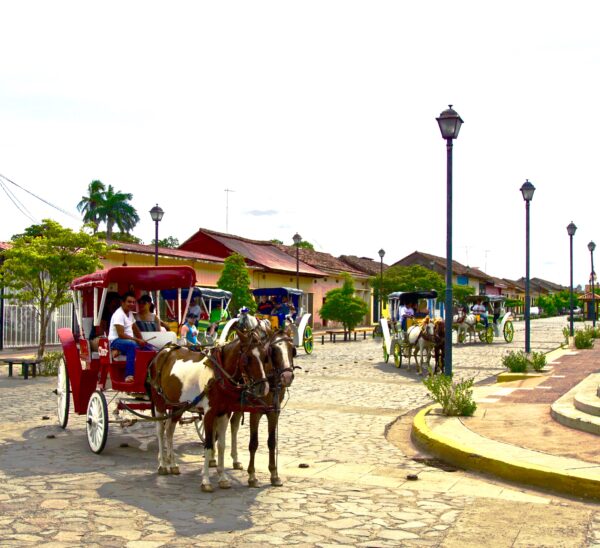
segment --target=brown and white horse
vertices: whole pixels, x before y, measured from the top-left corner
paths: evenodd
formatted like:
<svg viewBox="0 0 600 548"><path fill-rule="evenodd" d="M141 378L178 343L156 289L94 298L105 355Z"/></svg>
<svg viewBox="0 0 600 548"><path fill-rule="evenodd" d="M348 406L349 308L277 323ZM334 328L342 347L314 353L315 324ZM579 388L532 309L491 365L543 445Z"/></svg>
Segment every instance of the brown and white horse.
<svg viewBox="0 0 600 548"><path fill-rule="evenodd" d="M173 435L179 416L177 409L196 407L204 409L205 445L205 458L202 481L202 491L212 492L209 476L209 462L213 447L213 431L217 431L218 460L217 469L220 488L230 488L230 483L224 469L225 435L230 412L237 410L247 397L267 397L269 386L265 371L267 355L261 340L255 334L238 331L238 337L233 342L211 349L207 354L176 346L166 347L160 351L151 364L149 372L152 398L158 418L167 418L156 423L159 449L159 474L179 474L179 469L175 461L173 449Z"/></svg>
<svg viewBox="0 0 600 548"><path fill-rule="evenodd" d="M267 366L267 376L270 388L267 396L261 399L263 406L256 406L250 410L250 440L249 444L250 460L248 468L248 484L251 488L259 486L255 471L255 454L258 447L258 431L261 418L266 413L268 424L268 436L270 483L274 486L279 486L283 484L278 474L276 454L277 450L277 436L278 422L282 403L287 388L292 384L294 377L294 368L293 359L296 355L296 349L291 339L287 334L280 330L273 333L268 328L262 333L269 355L269 360ZM243 411L232 414L231 423L232 449L231 454L235 468L239 462L237 452L237 436Z"/></svg>
<svg viewBox="0 0 600 548"><path fill-rule="evenodd" d="M423 373L423 364L426 362L428 369L431 357L431 352L434 347L433 335L434 331L433 323L427 315L420 324L414 324L407 330L406 337L406 341L409 347L408 351L409 357L408 367L410 368L410 360L411 354L415 357L416 370L421 376Z"/></svg>

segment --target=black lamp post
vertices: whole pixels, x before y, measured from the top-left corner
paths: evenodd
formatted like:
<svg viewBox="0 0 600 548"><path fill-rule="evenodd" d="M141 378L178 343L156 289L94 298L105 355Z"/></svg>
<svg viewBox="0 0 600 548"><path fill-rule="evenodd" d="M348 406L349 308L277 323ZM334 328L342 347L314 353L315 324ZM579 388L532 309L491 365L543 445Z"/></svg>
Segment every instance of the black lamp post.
<svg viewBox="0 0 600 548"><path fill-rule="evenodd" d="M164 211L157 205L150 210L150 214L152 219L155 223L155 266L158 266L158 223L163 219Z"/></svg>
<svg viewBox="0 0 600 548"><path fill-rule="evenodd" d="M383 257L385 256L385 252L382 248L378 252L378 254L380 258L380 277L379 302L379 320L381 320L382 314L382 306L383 284Z"/></svg>
<svg viewBox="0 0 600 548"><path fill-rule="evenodd" d="M297 233L293 236L293 241L296 248L296 289L299 289L299 245L302 241L302 237Z"/></svg>
<svg viewBox="0 0 600 548"><path fill-rule="evenodd" d="M569 236L570 242L570 336L573 337L574 336L573 315L573 237L577 229L576 225L572 221L567 227L567 231Z"/></svg>
<svg viewBox="0 0 600 548"><path fill-rule="evenodd" d="M530 205L535 189L534 185L527 179L520 189L526 204L526 265L525 288L525 352L530 353Z"/></svg>
<svg viewBox="0 0 600 548"><path fill-rule="evenodd" d="M596 247L595 243L591 240L588 245L588 250L590 251L591 259L591 279L592 301L592 318L593 326L595 329L596 323L596 319L595 296L595 288L594 286L595 278L593 257L593 253Z"/></svg>
<svg viewBox="0 0 600 548"><path fill-rule="evenodd" d="M460 117L457 112L452 109L452 104L449 108L441 113L437 120L442 136L446 140L447 154L447 218L446 241L446 278L445 301L445 361L444 372L447 376L452 374L452 259L452 160L453 140L457 138L463 121Z"/></svg>

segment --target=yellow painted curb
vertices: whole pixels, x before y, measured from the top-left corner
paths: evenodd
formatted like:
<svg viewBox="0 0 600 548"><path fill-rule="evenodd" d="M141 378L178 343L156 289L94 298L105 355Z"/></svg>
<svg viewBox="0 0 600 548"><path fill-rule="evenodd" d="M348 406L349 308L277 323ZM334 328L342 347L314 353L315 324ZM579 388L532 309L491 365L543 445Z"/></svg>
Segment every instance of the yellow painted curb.
<svg viewBox="0 0 600 548"><path fill-rule="evenodd" d="M526 379L543 377L545 375L542 373L513 373L508 372L504 373L497 374L497 383L509 382L513 381L524 380Z"/></svg>
<svg viewBox="0 0 600 548"><path fill-rule="evenodd" d="M418 412L413 420L412 433L413 439L426 450L447 461L463 468L485 472L509 480L571 495L585 498L600 499L600 480L588 477L577 470L567 472L516 460L502 459L501 455L494 454L463 445L447 437L435 434L426 423L426 416L432 409L440 407L434 404Z"/></svg>

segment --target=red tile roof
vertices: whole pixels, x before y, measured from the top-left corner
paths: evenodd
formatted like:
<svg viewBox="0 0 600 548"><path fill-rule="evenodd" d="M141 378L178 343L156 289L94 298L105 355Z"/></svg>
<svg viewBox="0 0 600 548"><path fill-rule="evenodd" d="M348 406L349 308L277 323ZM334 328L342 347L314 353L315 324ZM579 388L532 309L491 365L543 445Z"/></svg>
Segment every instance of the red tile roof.
<svg viewBox="0 0 600 548"><path fill-rule="evenodd" d="M373 276L379 275L381 270L381 262L367 257L360 257L349 255L342 255L338 258L357 270ZM383 271L390 267L383 262Z"/></svg>
<svg viewBox="0 0 600 548"><path fill-rule="evenodd" d="M309 249L298 248L300 260L322 271L330 273L336 273L347 272L353 276L364 277L368 276L363 272L353 267L347 263L336 258L330 254ZM277 243L279 249L295 259L297 250L295 246L288 246Z"/></svg>
<svg viewBox="0 0 600 548"><path fill-rule="evenodd" d="M11 248L12 246L13 245L9 242L0 242L0 250L7 250Z"/></svg>
<svg viewBox="0 0 600 548"><path fill-rule="evenodd" d="M445 258L418 251L416 251L393 264L393 266L408 266L414 264L419 264L428 268L431 263L435 264L439 268L445 271L446 267L446 260ZM492 282L492 277L475 267L470 267L453 260L452 263L453 267L452 268L454 274L470 276Z"/></svg>

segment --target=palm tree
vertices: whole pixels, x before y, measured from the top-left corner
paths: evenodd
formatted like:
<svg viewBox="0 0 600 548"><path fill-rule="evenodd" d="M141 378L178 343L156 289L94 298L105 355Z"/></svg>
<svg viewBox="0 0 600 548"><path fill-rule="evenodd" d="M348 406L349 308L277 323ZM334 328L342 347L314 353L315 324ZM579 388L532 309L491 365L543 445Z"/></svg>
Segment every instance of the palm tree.
<svg viewBox="0 0 600 548"><path fill-rule="evenodd" d="M94 224L93 232L96 234L100 220L98 209L104 200L105 186L100 180L93 180L88 186L88 196L83 196L77 206L78 211L83 214L83 221L87 223L90 222Z"/></svg>
<svg viewBox="0 0 600 548"><path fill-rule="evenodd" d="M112 185L108 185L108 187L103 194L101 202L96 209L99 220L106 222L107 229L106 231L107 239L111 239L113 226L116 224L120 231L129 233L140 220L136 210L129 202L134 196L130 193L124 193L119 191L115 191Z"/></svg>

